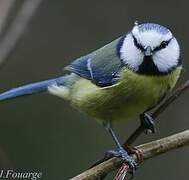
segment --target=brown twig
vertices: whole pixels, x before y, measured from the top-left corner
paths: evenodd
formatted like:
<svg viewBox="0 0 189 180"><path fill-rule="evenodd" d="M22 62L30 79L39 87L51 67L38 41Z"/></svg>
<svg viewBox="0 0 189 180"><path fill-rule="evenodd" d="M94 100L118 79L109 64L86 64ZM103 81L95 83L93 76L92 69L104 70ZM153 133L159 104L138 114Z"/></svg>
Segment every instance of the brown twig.
<svg viewBox="0 0 189 180"><path fill-rule="evenodd" d="M187 81L176 89L169 98L168 98L153 112L151 116L152 116L154 120L163 112L164 112L165 109L174 101L185 91L189 88L189 80L187 80ZM132 144L144 131L145 130L143 126L140 125L132 134L125 142L123 145L124 148L126 148ZM90 167L93 167L105 161L104 160L103 158L98 160Z"/></svg>
<svg viewBox="0 0 189 180"><path fill-rule="evenodd" d="M37 9L42 1L43 0L25 0L22 5L19 11L7 31L5 35L2 39L0 43L0 65L5 62L5 61L15 47L15 46L20 38L23 34L26 28L27 26L28 28L28 24L35 13Z"/></svg>
<svg viewBox="0 0 189 180"><path fill-rule="evenodd" d="M185 91L189 88L189 80L187 80L184 84L180 86L173 92L171 96L164 101L164 103L159 106L152 114L153 115L151 115L154 120L163 112L164 112L166 108L167 109L168 106L172 103ZM143 126L139 126L134 132L126 141L123 145L123 147L126 147L131 145L144 131L145 130Z"/></svg>
<svg viewBox="0 0 189 180"><path fill-rule="evenodd" d="M159 155L160 154L167 152L171 150L180 148L181 147L189 145L189 130L167 137L163 138L162 139L150 142L136 147L138 154L139 155L133 154L133 158L139 163L143 162L143 161L148 159ZM118 168L122 166L123 161L119 158L112 158L108 160L84 172L70 179L73 180L97 180L101 177Z"/></svg>
<svg viewBox="0 0 189 180"><path fill-rule="evenodd" d="M15 3L15 0L8 0L10 1L4 0L5 1L0 1L0 39L3 34L3 32L7 23L7 20L9 15L12 10Z"/></svg>
<svg viewBox="0 0 189 180"><path fill-rule="evenodd" d="M152 116L154 120L163 112L164 112L167 107L172 103L185 91L189 88L189 80L187 80L187 81L176 89L163 103L153 112L151 116ZM123 145L125 148L131 145L144 131L145 130L143 126L139 126L134 132L126 141ZM118 161L113 161L113 165L110 163L111 164L107 164L111 166L110 170L109 167L107 172L105 166L104 169L100 175L98 175L98 177L102 177L104 178L107 174L107 173L116 169L121 162L121 161L116 160ZM99 165L103 165L104 163L104 159L98 159L96 163L91 166L91 169L99 167ZM97 172L98 170L98 168L97 168ZM109 161L112 162L111 160ZM118 164L116 163L119 162ZM107 162L109 162L108 160ZM79 175L78 177L80 177ZM75 178L74 180L76 180Z"/></svg>

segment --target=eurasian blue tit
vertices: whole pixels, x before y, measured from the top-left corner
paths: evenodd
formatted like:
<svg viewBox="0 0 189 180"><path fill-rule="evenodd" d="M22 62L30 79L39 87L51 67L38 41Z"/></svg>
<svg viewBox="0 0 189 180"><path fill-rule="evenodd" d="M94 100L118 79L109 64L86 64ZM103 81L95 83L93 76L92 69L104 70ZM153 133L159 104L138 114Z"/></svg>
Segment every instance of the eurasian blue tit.
<svg viewBox="0 0 189 180"><path fill-rule="evenodd" d="M8 99L24 95L28 95L43 92L48 92L53 95L60 97L68 101L79 110L93 117L104 124L106 130L110 132L118 148L114 150L108 151L111 155L122 157L129 165L133 170L136 166L135 161L128 155L127 150L123 149L115 135L111 124L117 121L130 119L140 115L141 122L148 124L148 128L154 131L154 125L152 119L146 112L156 106L174 87L180 75L182 68L182 62L180 56L180 50L178 42L169 29L160 25L152 23L135 24L131 31L127 33L101 48L77 59L64 69L72 73L68 75L15 88L0 94L0 100Z"/></svg>

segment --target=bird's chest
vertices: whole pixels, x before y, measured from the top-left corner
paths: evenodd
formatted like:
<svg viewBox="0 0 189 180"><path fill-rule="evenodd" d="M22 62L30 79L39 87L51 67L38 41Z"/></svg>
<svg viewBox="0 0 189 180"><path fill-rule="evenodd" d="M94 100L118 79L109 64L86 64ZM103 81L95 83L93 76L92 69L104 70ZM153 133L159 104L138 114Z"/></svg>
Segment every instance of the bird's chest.
<svg viewBox="0 0 189 180"><path fill-rule="evenodd" d="M97 104L98 110L96 109L97 114L99 117L103 115L103 119L112 120L112 121L117 120L125 120L133 117L139 114L157 104L159 101L165 94L168 90L169 89L169 85L164 83L152 82L147 81L149 80L143 79L138 80L136 79L128 79L127 81L111 89L107 90L102 98L97 100L98 104L98 106Z"/></svg>
<svg viewBox="0 0 189 180"><path fill-rule="evenodd" d="M96 118L110 121L119 120L125 120L133 117L139 114L157 104L166 93L170 89L174 86L178 77L173 78L169 76L159 77L140 76L129 71L126 71L121 79L119 83L113 86L104 88L100 88L93 85L89 82L84 80L81 80L78 90L75 91L75 98L73 99L73 103L76 107L90 115ZM83 83L83 88L81 88L81 83Z"/></svg>

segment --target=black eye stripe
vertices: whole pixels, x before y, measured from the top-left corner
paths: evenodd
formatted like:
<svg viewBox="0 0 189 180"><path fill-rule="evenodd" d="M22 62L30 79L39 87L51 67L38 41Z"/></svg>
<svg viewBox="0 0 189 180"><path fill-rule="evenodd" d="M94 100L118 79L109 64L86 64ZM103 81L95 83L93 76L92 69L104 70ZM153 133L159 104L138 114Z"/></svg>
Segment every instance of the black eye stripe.
<svg viewBox="0 0 189 180"><path fill-rule="evenodd" d="M145 50L143 46L137 42L137 40L133 34L132 35L134 44L139 50L144 51Z"/></svg>
<svg viewBox="0 0 189 180"><path fill-rule="evenodd" d="M170 39L166 41L162 41L162 43L158 46L156 48L155 47L153 51L155 52L165 48L167 47L173 38L170 38ZM132 34L134 44L139 50L144 51L145 51L145 48L140 44L138 42L135 36Z"/></svg>
<svg viewBox="0 0 189 180"><path fill-rule="evenodd" d="M162 43L158 46L156 48L155 47L153 51L156 52L154 51L158 51L167 47L173 38L170 39L166 41L162 41Z"/></svg>

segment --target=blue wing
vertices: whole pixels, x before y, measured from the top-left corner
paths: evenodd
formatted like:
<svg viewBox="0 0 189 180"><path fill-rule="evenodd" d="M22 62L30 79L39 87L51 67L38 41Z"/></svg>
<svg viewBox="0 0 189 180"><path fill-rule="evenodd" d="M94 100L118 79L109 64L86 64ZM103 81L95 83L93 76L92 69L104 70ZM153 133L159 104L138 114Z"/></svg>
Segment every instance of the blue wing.
<svg viewBox="0 0 189 180"><path fill-rule="evenodd" d="M120 73L122 69L123 65L118 55L117 54L116 49L118 42L119 38L111 43L96 51L86 56L76 59L73 63L66 67L66 69L77 74L82 77L90 80L95 84L101 87L104 87L112 85L116 83L119 79Z"/></svg>

